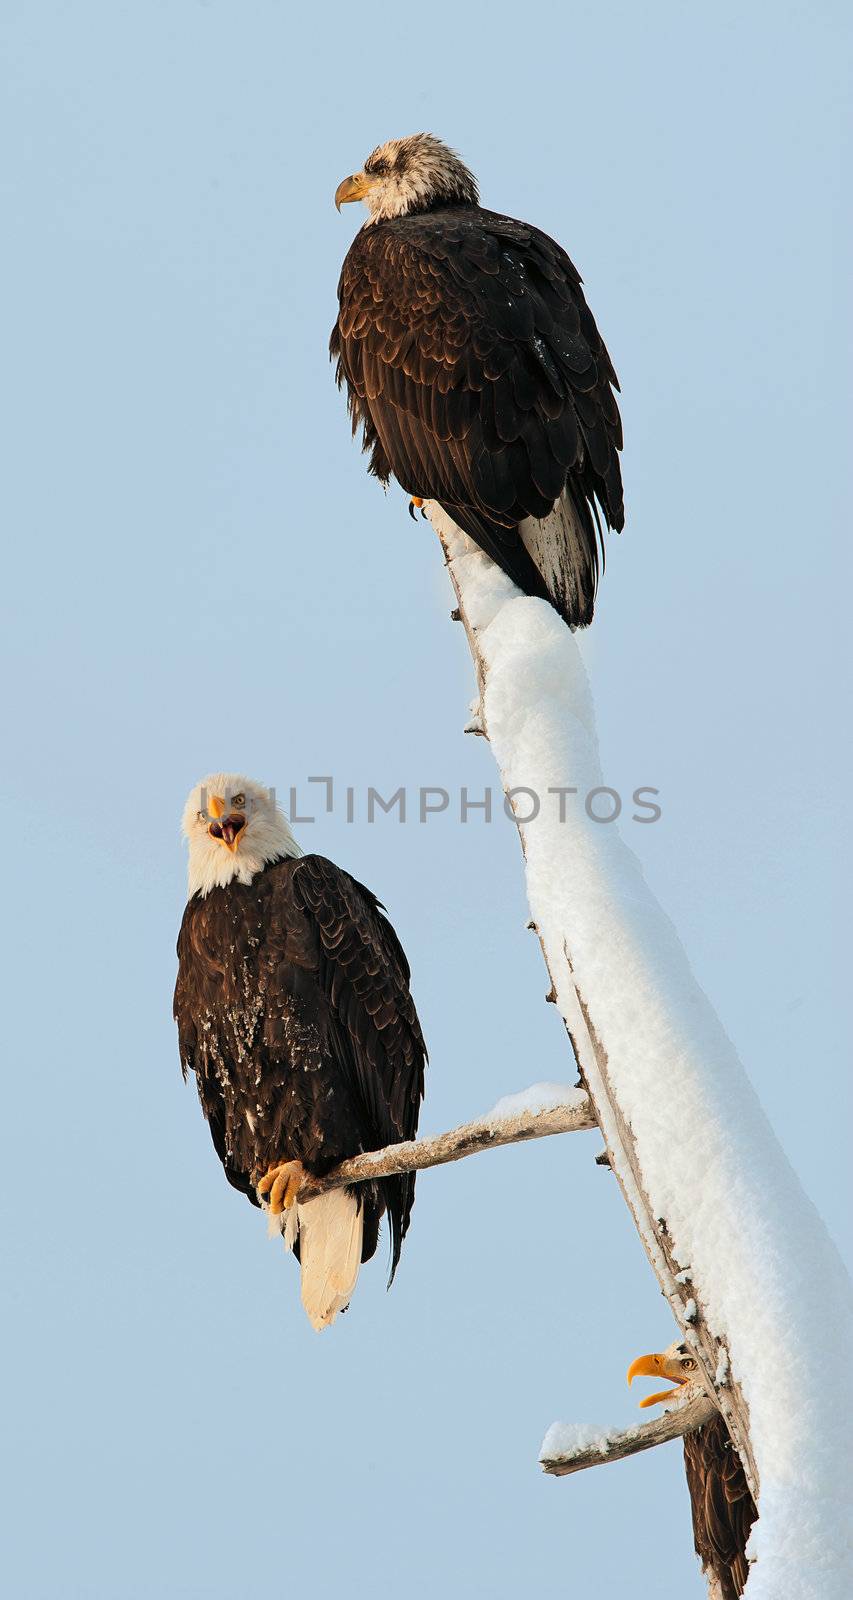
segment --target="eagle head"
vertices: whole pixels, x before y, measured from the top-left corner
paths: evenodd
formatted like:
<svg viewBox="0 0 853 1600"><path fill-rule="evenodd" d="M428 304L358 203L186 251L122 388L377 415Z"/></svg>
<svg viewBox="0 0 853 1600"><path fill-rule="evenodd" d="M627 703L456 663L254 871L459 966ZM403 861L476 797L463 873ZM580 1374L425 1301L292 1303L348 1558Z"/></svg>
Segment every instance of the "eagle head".
<svg viewBox="0 0 853 1600"><path fill-rule="evenodd" d="M189 843L188 893L190 898L197 894L204 898L214 887L224 887L235 880L246 885L269 863L287 857L298 857L301 853L283 813L276 804L274 791L242 775L233 773L216 773L209 775L193 788L185 804L182 820L182 830Z"/></svg>
<svg viewBox="0 0 853 1600"><path fill-rule="evenodd" d="M336 191L335 206L363 199L369 211L368 224L429 210L436 205L478 204L478 186L475 178L456 152L432 134L422 132L387 142L377 147L366 160L362 170L344 179Z"/></svg>
<svg viewBox="0 0 853 1600"><path fill-rule="evenodd" d="M645 1408L669 1399L686 1397L686 1386L697 1379L698 1363L686 1344L676 1342L662 1352L646 1354L637 1358L628 1369L627 1380L630 1385L635 1377L643 1375L662 1378L675 1384L676 1388L654 1393L644 1398L640 1403L640 1408Z"/></svg>

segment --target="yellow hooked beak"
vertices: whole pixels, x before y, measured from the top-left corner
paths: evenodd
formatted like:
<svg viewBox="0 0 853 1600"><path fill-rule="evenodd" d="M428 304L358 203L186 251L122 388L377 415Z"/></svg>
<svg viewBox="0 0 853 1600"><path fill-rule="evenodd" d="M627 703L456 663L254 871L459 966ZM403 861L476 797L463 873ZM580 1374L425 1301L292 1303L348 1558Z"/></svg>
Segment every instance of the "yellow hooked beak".
<svg viewBox="0 0 853 1600"><path fill-rule="evenodd" d="M663 1378L674 1383L676 1388L654 1393L644 1398L640 1403L640 1408L646 1408L670 1398L688 1380L680 1364L661 1353L651 1353L639 1357L632 1363L627 1372L627 1379L629 1386L635 1377L642 1375Z"/></svg>
<svg viewBox="0 0 853 1600"><path fill-rule="evenodd" d="M214 795L208 798L207 809L213 819L208 826L208 833L210 837L225 845L231 853L235 853L247 822L245 814L238 811L232 811L225 816L225 802L222 797Z"/></svg>
<svg viewBox="0 0 853 1600"><path fill-rule="evenodd" d="M347 177L338 185L335 195L335 207L339 212L342 204L350 203L364 199L369 190L375 185L378 180L362 171Z"/></svg>

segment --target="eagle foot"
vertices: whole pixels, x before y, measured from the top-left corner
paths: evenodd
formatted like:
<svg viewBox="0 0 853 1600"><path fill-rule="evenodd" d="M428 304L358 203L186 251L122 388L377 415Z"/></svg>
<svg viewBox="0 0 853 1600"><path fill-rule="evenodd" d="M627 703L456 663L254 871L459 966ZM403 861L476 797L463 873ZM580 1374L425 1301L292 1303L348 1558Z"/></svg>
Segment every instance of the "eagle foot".
<svg viewBox="0 0 853 1600"><path fill-rule="evenodd" d="M257 1183L257 1193L262 1200L268 1197L268 1207L271 1215L280 1215L282 1211L288 1210L295 1204L300 1190L306 1178L305 1170L300 1160L293 1160L271 1166Z"/></svg>
<svg viewBox="0 0 853 1600"><path fill-rule="evenodd" d="M420 510L422 518L427 516L423 509L424 503L423 498L416 496L412 496L410 500L408 509L411 519L416 521L415 510Z"/></svg>

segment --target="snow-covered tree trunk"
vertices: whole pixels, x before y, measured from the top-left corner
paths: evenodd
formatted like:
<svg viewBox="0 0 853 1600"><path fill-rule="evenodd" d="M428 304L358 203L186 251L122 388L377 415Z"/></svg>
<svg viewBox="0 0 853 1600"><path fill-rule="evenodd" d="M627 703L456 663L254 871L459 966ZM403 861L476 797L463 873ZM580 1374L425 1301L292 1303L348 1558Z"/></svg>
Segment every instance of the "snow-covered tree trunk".
<svg viewBox="0 0 853 1600"><path fill-rule="evenodd" d="M852 1506L846 1444L853 1399L849 1353L853 1331L853 1296L843 1265L772 1133L730 1042L692 972L670 921L655 900L615 825L590 821L583 798L603 786L592 701L577 641L547 603L522 596L433 503L427 511L442 542L476 669L480 700L473 727L489 739L518 827L525 859L529 901L551 982L612 1166L681 1335L693 1347L706 1389L726 1420L760 1511L750 1544L749 1600L841 1600L853 1593L853 1565L845 1531Z"/></svg>

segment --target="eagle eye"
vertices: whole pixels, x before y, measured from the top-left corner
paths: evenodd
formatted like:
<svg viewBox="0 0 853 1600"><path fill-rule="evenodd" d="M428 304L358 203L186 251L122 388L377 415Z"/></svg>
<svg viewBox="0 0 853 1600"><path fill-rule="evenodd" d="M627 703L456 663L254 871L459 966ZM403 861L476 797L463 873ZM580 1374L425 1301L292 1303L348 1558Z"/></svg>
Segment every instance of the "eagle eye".
<svg viewBox="0 0 853 1600"><path fill-rule="evenodd" d="M235 807L242 808L245 804L245 794L241 792L232 797L232 805Z"/></svg>

